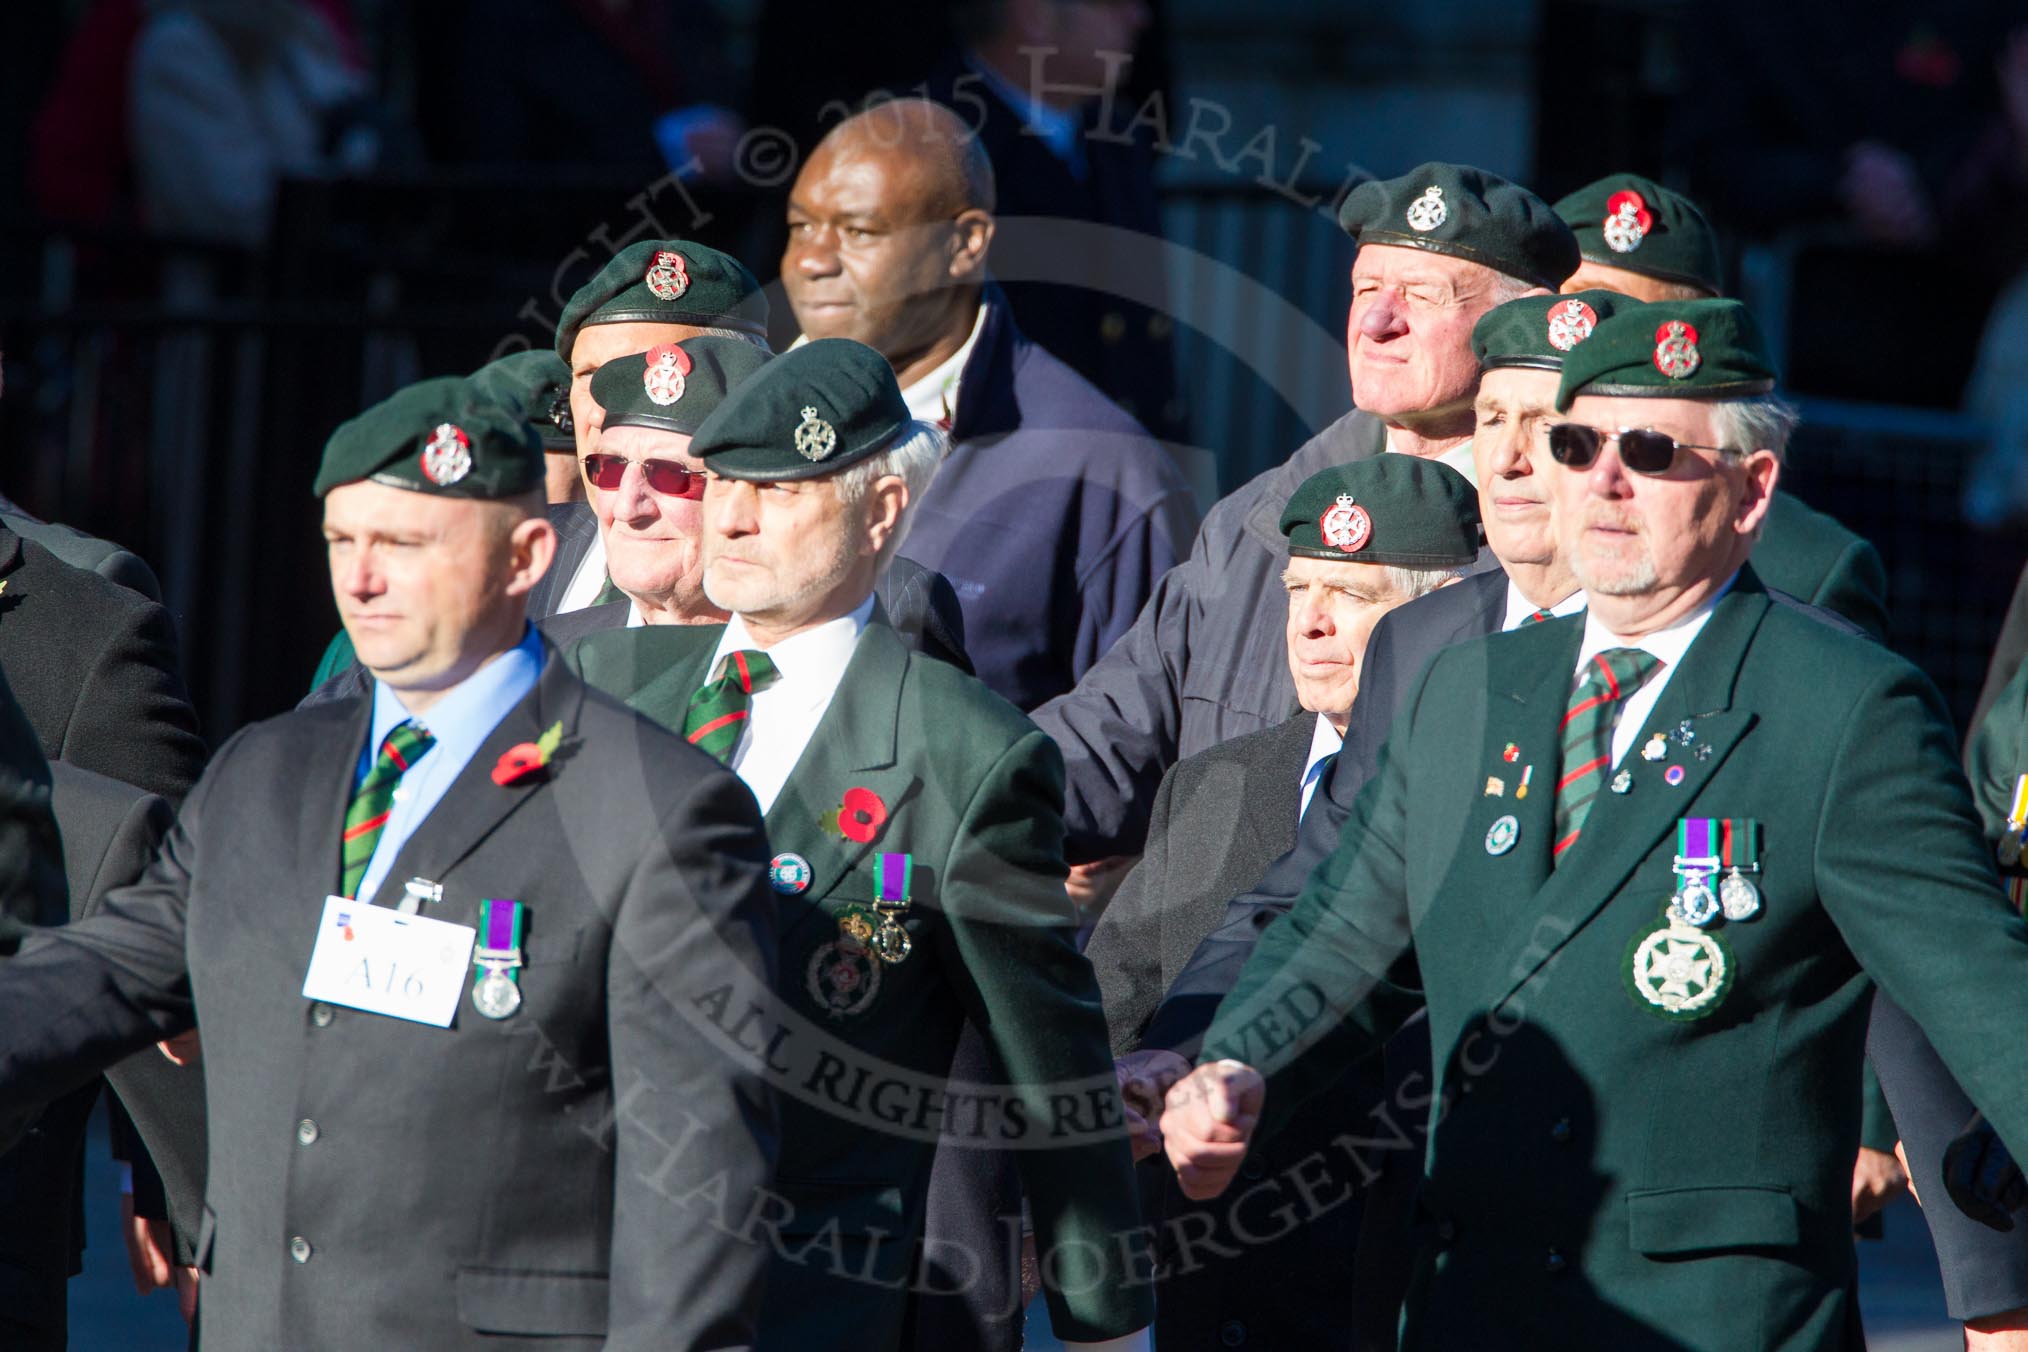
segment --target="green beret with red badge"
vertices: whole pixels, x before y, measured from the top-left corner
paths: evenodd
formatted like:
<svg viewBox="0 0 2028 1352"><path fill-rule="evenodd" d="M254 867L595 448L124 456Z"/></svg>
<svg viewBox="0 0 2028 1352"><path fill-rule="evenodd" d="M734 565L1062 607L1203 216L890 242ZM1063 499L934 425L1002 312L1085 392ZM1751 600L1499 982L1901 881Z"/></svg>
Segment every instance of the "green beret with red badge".
<svg viewBox="0 0 2028 1352"><path fill-rule="evenodd" d="M742 340L705 335L606 361L591 378L590 394L604 411L603 427L637 426L692 435L723 402L732 389L762 369L773 358L765 350Z"/></svg>
<svg viewBox="0 0 2028 1352"><path fill-rule="evenodd" d="M1625 173L1608 175L1558 200L1553 209L1572 229L1584 259L1599 265L1619 268L1661 280L1695 286L1716 296L1724 291L1722 256L1717 233L1701 209L1693 201L1647 178Z"/></svg>
<svg viewBox="0 0 2028 1352"><path fill-rule="evenodd" d="M817 478L835 473L887 449L912 420L890 365L877 350L847 338L822 338L777 356L735 389L697 431L689 453L704 460L712 473L727 478L770 482Z"/></svg>
<svg viewBox="0 0 2028 1352"><path fill-rule="evenodd" d="M622 249L571 297L558 322L555 351L568 362L578 331L589 325L630 322L724 328L765 336L769 306L756 278L742 263L723 252L684 240L645 240Z"/></svg>
<svg viewBox="0 0 2028 1352"><path fill-rule="evenodd" d="M1777 375L1772 354L1759 326L1745 305L1729 298L1631 304L1598 323L1590 338L1566 356L1555 405L1565 411L1577 396L1737 399L1766 394L1774 389Z"/></svg>
<svg viewBox="0 0 2028 1352"><path fill-rule="evenodd" d="M1529 283L1553 290L1578 269L1580 252L1568 226L1538 195L1497 175L1468 166L1432 161L1399 178L1363 182L1349 191L1339 210L1339 225L1360 245L1377 244L1419 249L1466 259Z"/></svg>
<svg viewBox="0 0 2028 1352"><path fill-rule="evenodd" d="M542 490L545 474L541 442L518 406L501 400L464 377L443 377L412 384L340 426L328 440L312 491L320 498L336 487L363 480L408 490L471 499L505 499Z"/></svg>
<svg viewBox="0 0 2028 1352"><path fill-rule="evenodd" d="M1403 454L1385 453L1364 460L1325 469L1305 481L1290 497L1279 522L1290 556L1425 569L1469 566L1478 557L1481 517L1477 491L1463 475L1438 461Z"/></svg>
<svg viewBox="0 0 2028 1352"><path fill-rule="evenodd" d="M1562 369L1566 355L1593 335L1598 324L1622 308L1639 303L1622 294L1600 289L1574 293L1523 297L1495 307L1480 318L1472 332L1472 347L1482 370L1515 367L1555 372Z"/></svg>
<svg viewBox="0 0 2028 1352"><path fill-rule="evenodd" d="M574 427L569 408L570 368L552 350L532 349L505 356L473 372L470 379L476 387L499 401L518 406L536 430L546 451L569 454L575 451Z"/></svg>

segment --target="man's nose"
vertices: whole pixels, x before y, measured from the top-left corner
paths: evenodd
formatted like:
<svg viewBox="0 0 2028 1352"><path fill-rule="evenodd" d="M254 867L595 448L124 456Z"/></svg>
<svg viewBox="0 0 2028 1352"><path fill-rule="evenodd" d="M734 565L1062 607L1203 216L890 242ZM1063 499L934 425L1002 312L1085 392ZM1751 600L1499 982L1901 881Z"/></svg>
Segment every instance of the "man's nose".
<svg viewBox="0 0 2028 1352"><path fill-rule="evenodd" d="M1376 294L1361 313L1358 326L1361 334L1370 339L1381 340L1399 336L1407 331L1403 309L1392 292L1383 290Z"/></svg>

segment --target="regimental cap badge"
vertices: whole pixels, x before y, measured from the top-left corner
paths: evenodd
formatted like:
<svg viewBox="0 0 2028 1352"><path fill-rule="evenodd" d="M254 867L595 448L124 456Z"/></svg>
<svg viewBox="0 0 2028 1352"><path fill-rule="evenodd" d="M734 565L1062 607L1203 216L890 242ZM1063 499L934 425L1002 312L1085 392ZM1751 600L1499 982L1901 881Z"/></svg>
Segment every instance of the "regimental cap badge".
<svg viewBox="0 0 2028 1352"><path fill-rule="evenodd" d="M687 375L692 369L692 358L681 347L672 343L653 348L647 354L643 378L644 390L651 402L659 406L668 406L680 400L685 392Z"/></svg>
<svg viewBox="0 0 2028 1352"><path fill-rule="evenodd" d="M1568 352L1591 335L1598 321L1597 313L1583 301L1573 299L1554 305L1547 314L1547 338L1551 346L1562 352Z"/></svg>
<svg viewBox="0 0 2028 1352"><path fill-rule="evenodd" d="M1346 493L1337 496L1333 505L1323 513L1319 520L1323 540L1327 546L1345 553L1357 552L1368 543L1372 534L1372 521L1365 509L1357 505L1352 494Z"/></svg>
<svg viewBox="0 0 2028 1352"><path fill-rule="evenodd" d="M655 253L644 277L645 283L652 294L659 299L672 302L682 297L689 288L690 282L684 257L676 251L664 250Z"/></svg>
<svg viewBox="0 0 2028 1352"><path fill-rule="evenodd" d="M1660 372L1671 379L1685 380L1695 373L1701 364L1701 354L1697 346L1698 332L1694 327L1680 320L1669 320L1657 330L1653 363Z"/></svg>
<svg viewBox="0 0 2028 1352"><path fill-rule="evenodd" d="M796 451L809 461L820 462L833 453L837 445L837 433L832 424L818 417L815 406L804 406L801 410L801 421L795 429L793 440Z"/></svg>
<svg viewBox="0 0 2028 1352"><path fill-rule="evenodd" d="M1406 220L1410 227L1419 232L1427 232L1444 224L1448 217L1448 208L1445 202L1442 187L1430 184L1409 206L1406 213Z"/></svg>
<svg viewBox="0 0 2028 1352"><path fill-rule="evenodd" d="M469 436L455 424L446 423L437 425L421 451L420 466L423 474L431 482L440 486L450 486L462 480L472 469L471 442Z"/></svg>
<svg viewBox="0 0 2028 1352"><path fill-rule="evenodd" d="M570 409L568 388L558 388L549 400L544 415L551 424L564 436L574 436L574 420Z"/></svg>
<svg viewBox="0 0 2028 1352"><path fill-rule="evenodd" d="M1639 247L1654 224L1654 218L1641 195L1633 190L1623 190L1612 195L1607 202L1607 214L1602 227L1605 242L1615 253L1631 253Z"/></svg>

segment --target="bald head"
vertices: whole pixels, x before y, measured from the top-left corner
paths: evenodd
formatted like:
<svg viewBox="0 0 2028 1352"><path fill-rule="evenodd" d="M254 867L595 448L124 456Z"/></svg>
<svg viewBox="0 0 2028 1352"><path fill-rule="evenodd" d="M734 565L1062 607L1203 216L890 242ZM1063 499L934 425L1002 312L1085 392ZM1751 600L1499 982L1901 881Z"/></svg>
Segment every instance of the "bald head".
<svg viewBox="0 0 2028 1352"><path fill-rule="evenodd" d="M871 345L888 358L905 388L959 349L973 328L993 227L994 174L984 150L954 111L932 102L910 98L882 103L839 124L818 145L795 180L788 206L788 237L781 268L784 287L802 331L811 338L846 337Z"/></svg>

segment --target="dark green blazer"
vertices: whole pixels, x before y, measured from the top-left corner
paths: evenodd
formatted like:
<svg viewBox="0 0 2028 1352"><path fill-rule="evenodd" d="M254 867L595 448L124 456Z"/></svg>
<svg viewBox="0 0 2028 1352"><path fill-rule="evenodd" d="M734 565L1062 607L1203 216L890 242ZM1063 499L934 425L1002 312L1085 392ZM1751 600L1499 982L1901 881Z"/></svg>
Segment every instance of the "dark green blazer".
<svg viewBox="0 0 2028 1352"><path fill-rule="evenodd" d="M952 1105L947 1130L1015 1149L1040 1249L1061 1252L1063 1287L1048 1291L1054 1331L1067 1340L1104 1340L1147 1325L1153 1315L1141 1247L1122 1240L1140 1223L1129 1150L1122 1130L1098 982L1074 942L1077 920L1064 892L1061 758L1054 744L1013 707L950 665L908 650L876 609L821 723L765 819L771 850L802 857L811 875L805 891L781 894L779 988L792 1026L836 1039L832 1054L785 1094L778 1190L794 1208L771 1272L760 1346L785 1352L844 1345L875 1351L897 1345L936 1138L936 1118L894 1084L942 1086L967 1015L990 1039L1020 1106L1002 1114ZM610 631L582 639L574 658L588 681L679 730L689 698L704 680L721 627L689 626ZM876 852L912 854L911 954L901 964L855 962L855 990L841 994L830 974L840 959L841 918L874 899ZM823 827L851 788L871 789L889 813L872 842L847 841ZM816 1243L824 1261L783 1261Z"/></svg>
<svg viewBox="0 0 2028 1352"><path fill-rule="evenodd" d="M1787 492L1777 492L1751 558L1765 585L1849 619L1883 642L1889 634L1885 567L1876 547L1832 517L1814 509Z"/></svg>
<svg viewBox="0 0 2028 1352"><path fill-rule="evenodd" d="M1317 871L1290 914L1269 928L1211 1027L1205 1056L1232 1055L1269 1071L1267 1127L1425 1000L1446 1111L1432 1128L1423 1196L1429 1217L1404 1322L1404 1347L1771 1349L1861 1348L1849 1211L1869 975L1927 1030L1956 1076L2006 1136L2028 1145L2028 926L2002 902L1939 698L1925 676L1883 647L1772 603L1749 567L1713 611L1624 761L1630 791L1599 794L1579 840L1551 871L1557 745L1584 620L1550 621L1443 651L1412 690L1337 852ZM1673 1020L1635 994L1628 961L1672 895L1675 823L1684 815L1758 819L1763 829L1762 915L1719 928L1732 985L1699 1019ZM1688 724L1695 738L1650 761L1639 750L1651 734ZM1517 802L1514 769L1531 764L1538 791ZM1519 834L1503 854L1491 828L1510 815ZM1506 778L1507 794L1487 796L1488 776Z"/></svg>

